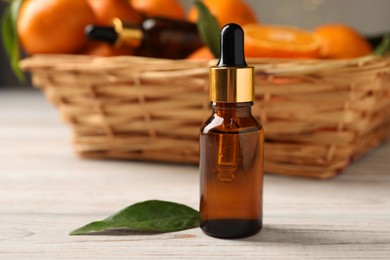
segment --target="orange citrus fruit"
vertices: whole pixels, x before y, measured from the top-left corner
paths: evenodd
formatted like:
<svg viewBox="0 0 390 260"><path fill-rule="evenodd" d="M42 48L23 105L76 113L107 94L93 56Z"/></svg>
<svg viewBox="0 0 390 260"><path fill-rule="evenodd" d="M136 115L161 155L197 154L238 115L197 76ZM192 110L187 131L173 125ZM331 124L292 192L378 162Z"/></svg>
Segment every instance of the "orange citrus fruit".
<svg viewBox="0 0 390 260"><path fill-rule="evenodd" d="M142 18L140 13L133 8L128 2L127 0L88 0L88 1L94 12L97 19L99 25L111 25L113 18L118 18L123 21L137 23L141 22Z"/></svg>
<svg viewBox="0 0 390 260"><path fill-rule="evenodd" d="M135 9L147 17L164 17L176 19L185 19L185 13L183 8L177 0L130 0L130 2L134 9Z"/></svg>
<svg viewBox="0 0 390 260"><path fill-rule="evenodd" d="M128 48L124 47L116 48L113 47L107 43L97 42L89 42L84 49L83 49L77 54L89 55L93 56L106 57L114 56L131 55L135 52L132 48Z"/></svg>
<svg viewBox="0 0 390 260"><path fill-rule="evenodd" d="M247 57L287 58L319 58L320 40L318 36L313 33L292 27L282 26L276 26L253 24L244 25L243 27L245 35L245 53Z"/></svg>
<svg viewBox="0 0 390 260"><path fill-rule="evenodd" d="M315 29L315 33L320 37L322 44L320 53L322 58L332 58L341 59L358 57L370 54L372 52L372 48L368 41L360 35L357 31L350 27L346 25L340 24L326 24L328 25L323 25Z"/></svg>
<svg viewBox="0 0 390 260"><path fill-rule="evenodd" d="M187 59L192 60L211 60L216 58L214 56L208 47L206 46L205 46L198 49L196 50L187 57Z"/></svg>
<svg viewBox="0 0 390 260"><path fill-rule="evenodd" d="M243 0L223 0L225 1L217 0L203 0L202 2L206 5L209 10L216 18L220 27L221 27L229 23L236 23L242 26L249 23L255 23L257 22L255 14L248 4ZM197 22L198 16L196 8L193 6L190 10L188 15L188 19L193 22Z"/></svg>
<svg viewBox="0 0 390 260"><path fill-rule="evenodd" d="M84 34L84 30L87 24L95 23L95 17L88 3L84 0L25 0L22 5L18 17L17 26L18 36L25 51L30 54L43 53L73 53L81 49L86 42Z"/></svg>

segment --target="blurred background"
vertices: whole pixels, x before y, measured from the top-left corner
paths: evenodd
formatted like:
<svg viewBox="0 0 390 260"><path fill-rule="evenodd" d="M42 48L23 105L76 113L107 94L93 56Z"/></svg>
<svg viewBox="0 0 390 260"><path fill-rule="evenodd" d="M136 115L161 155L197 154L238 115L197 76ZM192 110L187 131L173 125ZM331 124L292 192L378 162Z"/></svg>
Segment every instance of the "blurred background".
<svg viewBox="0 0 390 260"><path fill-rule="evenodd" d="M344 23L355 28L366 36L373 36L390 31L390 16L387 14L390 9L390 0L344 0L340 1L336 0L246 0L246 2L254 8L261 23L290 25L308 29L312 29L317 26L323 23ZM12 74L10 69L2 46L0 46L0 89L9 86L21 86ZM181 0L187 11L192 4L193 0ZM4 9L5 3L0 1L0 14ZM25 85L29 85L28 81Z"/></svg>

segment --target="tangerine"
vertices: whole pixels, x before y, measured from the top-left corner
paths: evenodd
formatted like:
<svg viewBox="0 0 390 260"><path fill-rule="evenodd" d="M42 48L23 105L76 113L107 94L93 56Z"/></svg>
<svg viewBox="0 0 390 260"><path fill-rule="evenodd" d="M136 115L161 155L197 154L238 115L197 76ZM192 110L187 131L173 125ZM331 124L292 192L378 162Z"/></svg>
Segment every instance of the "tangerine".
<svg viewBox="0 0 390 260"><path fill-rule="evenodd" d="M86 41L84 34L84 29L88 24L95 23L96 19L91 8L85 0L25 0L22 5L18 15L17 26L18 35L23 48L28 54L45 53L73 53L82 48Z"/></svg>
<svg viewBox="0 0 390 260"><path fill-rule="evenodd" d="M256 23L257 21L255 14L248 4L243 0L226 0L222 1L218 0L203 0L202 2L206 5L209 10L211 14L213 14L216 18L220 27L222 27L229 23L236 23L242 26L249 23ZM193 6L190 10L188 15L188 19L193 22L197 22L198 16L196 8Z"/></svg>
<svg viewBox="0 0 390 260"><path fill-rule="evenodd" d="M339 24L326 24L328 25L323 25L315 29L315 33L320 37L321 41L321 47L320 54L322 58L331 58L342 59L353 58L368 55L372 52L372 48L369 42L363 37L355 30L347 25Z"/></svg>
<svg viewBox="0 0 390 260"><path fill-rule="evenodd" d="M131 0L130 2L134 9L135 9L147 17L164 17L176 19L185 19L185 13L183 8L177 0Z"/></svg>
<svg viewBox="0 0 390 260"><path fill-rule="evenodd" d="M216 58L214 56L208 47L206 46L204 46L196 50L187 57L187 59L192 60L211 60Z"/></svg>
<svg viewBox="0 0 390 260"><path fill-rule="evenodd" d="M123 21L135 23L140 23L142 20L141 14L137 11L129 4L127 0L88 0L88 1L94 12L97 19L98 25L111 25L114 18L118 18Z"/></svg>
<svg viewBox="0 0 390 260"><path fill-rule="evenodd" d="M311 32L292 27L282 26L276 26L253 24L244 25L243 27L245 35L245 53L247 57L287 58L319 58L320 40L318 36Z"/></svg>
<svg viewBox="0 0 390 260"><path fill-rule="evenodd" d="M110 44L106 43L98 42L100 43L94 42L89 42L84 49L79 52L78 54L88 55L102 57L121 56L126 55L130 55L134 54L134 50L132 48L128 48L124 47L116 48L112 47Z"/></svg>

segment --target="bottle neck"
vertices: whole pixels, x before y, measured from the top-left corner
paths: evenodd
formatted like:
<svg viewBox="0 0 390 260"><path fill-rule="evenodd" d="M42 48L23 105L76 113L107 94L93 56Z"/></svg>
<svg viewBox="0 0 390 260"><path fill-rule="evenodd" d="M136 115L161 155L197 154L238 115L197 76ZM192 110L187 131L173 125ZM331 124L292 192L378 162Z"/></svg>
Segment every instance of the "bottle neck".
<svg viewBox="0 0 390 260"><path fill-rule="evenodd" d="M213 102L211 103L212 109L214 114L216 114L221 117L245 117L252 116L251 111L251 107L252 109L253 102L241 102L233 103L217 102Z"/></svg>
<svg viewBox="0 0 390 260"><path fill-rule="evenodd" d="M116 18L114 18L113 23L114 28L116 32L118 35L118 37L115 43L115 46L118 47L122 46L122 45L134 47L138 47L141 45L143 36L143 32L140 26L135 24L124 24L120 19Z"/></svg>

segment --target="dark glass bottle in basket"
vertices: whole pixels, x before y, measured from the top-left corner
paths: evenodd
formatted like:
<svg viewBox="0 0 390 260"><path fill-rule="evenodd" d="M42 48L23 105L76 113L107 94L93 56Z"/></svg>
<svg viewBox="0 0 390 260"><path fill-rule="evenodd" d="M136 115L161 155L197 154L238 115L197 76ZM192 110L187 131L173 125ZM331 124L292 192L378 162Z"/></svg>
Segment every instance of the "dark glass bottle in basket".
<svg viewBox="0 0 390 260"><path fill-rule="evenodd" d="M89 25L86 29L86 35L90 40L106 42L118 47L125 46L135 48L135 55L139 56L172 59L181 59L185 58L194 51L204 46L199 36L196 24L190 22L179 20L158 17L145 19L141 24L127 23L115 18L113 22L112 26L105 26Z"/></svg>

